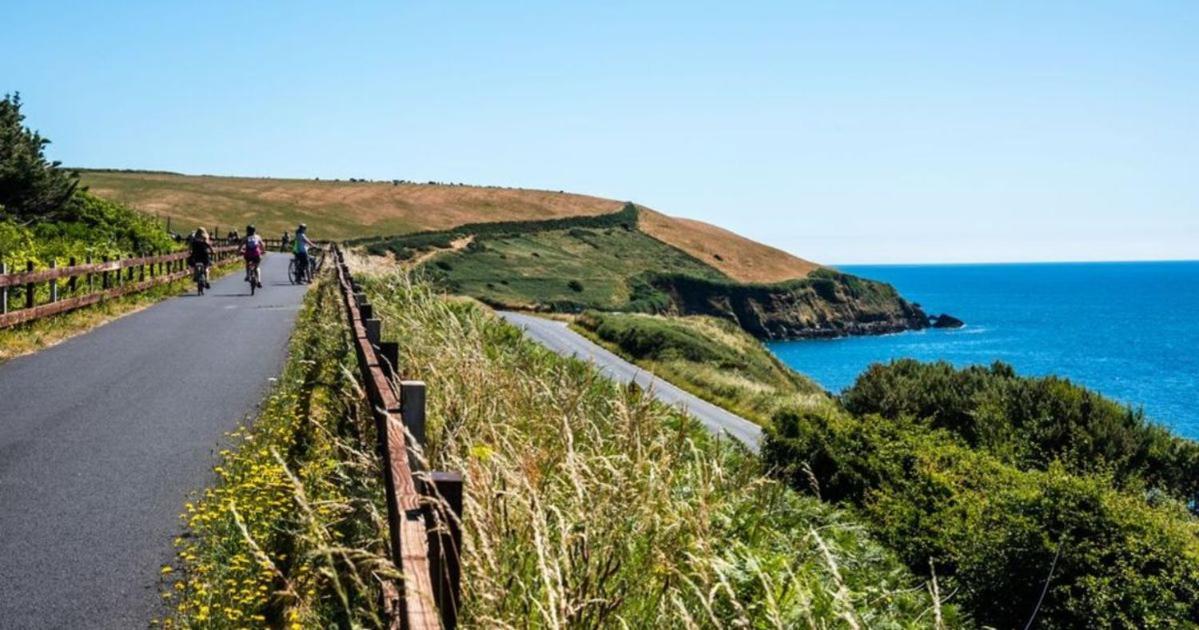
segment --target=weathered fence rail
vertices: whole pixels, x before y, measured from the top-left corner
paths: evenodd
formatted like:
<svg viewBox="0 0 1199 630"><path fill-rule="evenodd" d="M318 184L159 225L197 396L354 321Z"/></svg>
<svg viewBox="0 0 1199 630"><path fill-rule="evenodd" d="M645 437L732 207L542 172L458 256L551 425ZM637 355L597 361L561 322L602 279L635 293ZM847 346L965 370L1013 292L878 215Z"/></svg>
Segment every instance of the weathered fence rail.
<svg viewBox="0 0 1199 630"><path fill-rule="evenodd" d="M46 269L35 269L33 262L27 262L23 271L10 270L5 263L0 263L0 329L77 309L112 298L138 292L186 277L190 271L186 268L187 251L168 254L96 261L85 259L81 265L72 257L66 266L58 267L53 263ZM234 259L238 248L234 245L214 247L218 264ZM44 303L38 303L38 286L48 284ZM11 298L18 292L21 296L21 304L18 308Z"/></svg>
<svg viewBox="0 0 1199 630"><path fill-rule="evenodd" d="M373 308L353 280L340 249L332 249L337 278L363 382L375 422L387 496L390 552L404 579L397 585L385 585L382 605L393 627L412 629L456 628L459 599L461 528L463 480L459 473L425 471L417 454L425 439L425 383L401 379L397 365L399 344L381 341L381 320L374 318Z"/></svg>

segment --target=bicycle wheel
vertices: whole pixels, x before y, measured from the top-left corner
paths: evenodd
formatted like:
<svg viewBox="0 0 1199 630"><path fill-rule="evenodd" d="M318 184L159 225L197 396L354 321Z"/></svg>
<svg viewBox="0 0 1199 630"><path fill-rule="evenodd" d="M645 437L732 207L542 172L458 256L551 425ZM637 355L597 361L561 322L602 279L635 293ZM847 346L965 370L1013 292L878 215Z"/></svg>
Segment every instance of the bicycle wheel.
<svg viewBox="0 0 1199 630"><path fill-rule="evenodd" d="M298 267L295 259L293 258L289 263L288 275L290 282L294 285L299 283L298 275L297 270Z"/></svg>
<svg viewBox="0 0 1199 630"><path fill-rule="evenodd" d="M257 267L255 267L250 273L248 277L248 281L250 285L251 289L251 296L255 295L257 286Z"/></svg>

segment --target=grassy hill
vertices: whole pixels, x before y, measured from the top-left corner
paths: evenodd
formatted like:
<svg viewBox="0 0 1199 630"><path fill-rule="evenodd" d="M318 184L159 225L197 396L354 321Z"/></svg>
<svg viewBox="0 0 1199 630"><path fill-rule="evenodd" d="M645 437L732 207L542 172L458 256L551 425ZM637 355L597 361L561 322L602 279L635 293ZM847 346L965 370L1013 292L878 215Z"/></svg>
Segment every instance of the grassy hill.
<svg viewBox="0 0 1199 630"><path fill-rule="evenodd" d="M470 224L439 232L427 232L370 241L366 249L375 254L391 253L400 260L423 264L437 283L456 293L472 296L497 307L576 313L586 310L643 312L682 315L708 315L733 322L754 335L765 338L817 337L890 332L927 326L928 320L919 308L904 301L892 287L820 267L807 276L775 283L747 283L732 277L708 258L700 258L650 234L643 228L643 210L631 203L613 214L548 220Z"/></svg>
<svg viewBox="0 0 1199 630"><path fill-rule="evenodd" d="M321 238L346 239L448 229L462 224L507 221L532 221L607 214L620 210L624 202L591 196L552 191L458 185L200 176L164 172L83 170L82 181L95 194L159 216L172 218L177 232L201 225L227 229L253 222L267 235L277 235L301 222L308 223L313 234ZM676 219L642 207L638 225L644 233L687 253L730 278L744 282L771 282L804 277L818 265L702 222Z"/></svg>

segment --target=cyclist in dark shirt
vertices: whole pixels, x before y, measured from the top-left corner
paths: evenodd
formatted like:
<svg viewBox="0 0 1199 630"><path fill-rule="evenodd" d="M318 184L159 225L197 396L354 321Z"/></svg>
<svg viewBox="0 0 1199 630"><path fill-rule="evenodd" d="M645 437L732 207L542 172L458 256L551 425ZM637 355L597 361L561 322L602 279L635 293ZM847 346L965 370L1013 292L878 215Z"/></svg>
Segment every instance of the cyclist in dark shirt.
<svg viewBox="0 0 1199 630"><path fill-rule="evenodd" d="M190 251L188 259L188 265L194 269L198 265L203 265L204 281L205 288L211 288L208 279L208 270L215 255L208 233L204 228L199 228L190 240Z"/></svg>

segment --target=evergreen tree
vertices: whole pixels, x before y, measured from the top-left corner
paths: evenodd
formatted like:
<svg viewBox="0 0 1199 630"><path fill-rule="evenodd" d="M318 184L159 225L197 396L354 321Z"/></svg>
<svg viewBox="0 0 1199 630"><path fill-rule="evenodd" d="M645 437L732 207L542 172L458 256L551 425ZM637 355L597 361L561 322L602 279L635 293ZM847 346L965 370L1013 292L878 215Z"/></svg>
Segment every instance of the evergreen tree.
<svg viewBox="0 0 1199 630"><path fill-rule="evenodd" d="M25 224L43 220L55 220L66 211L78 185L78 174L60 168L60 162L46 160L43 149L51 142L23 124L20 94L5 95L0 102L0 220L10 219Z"/></svg>

